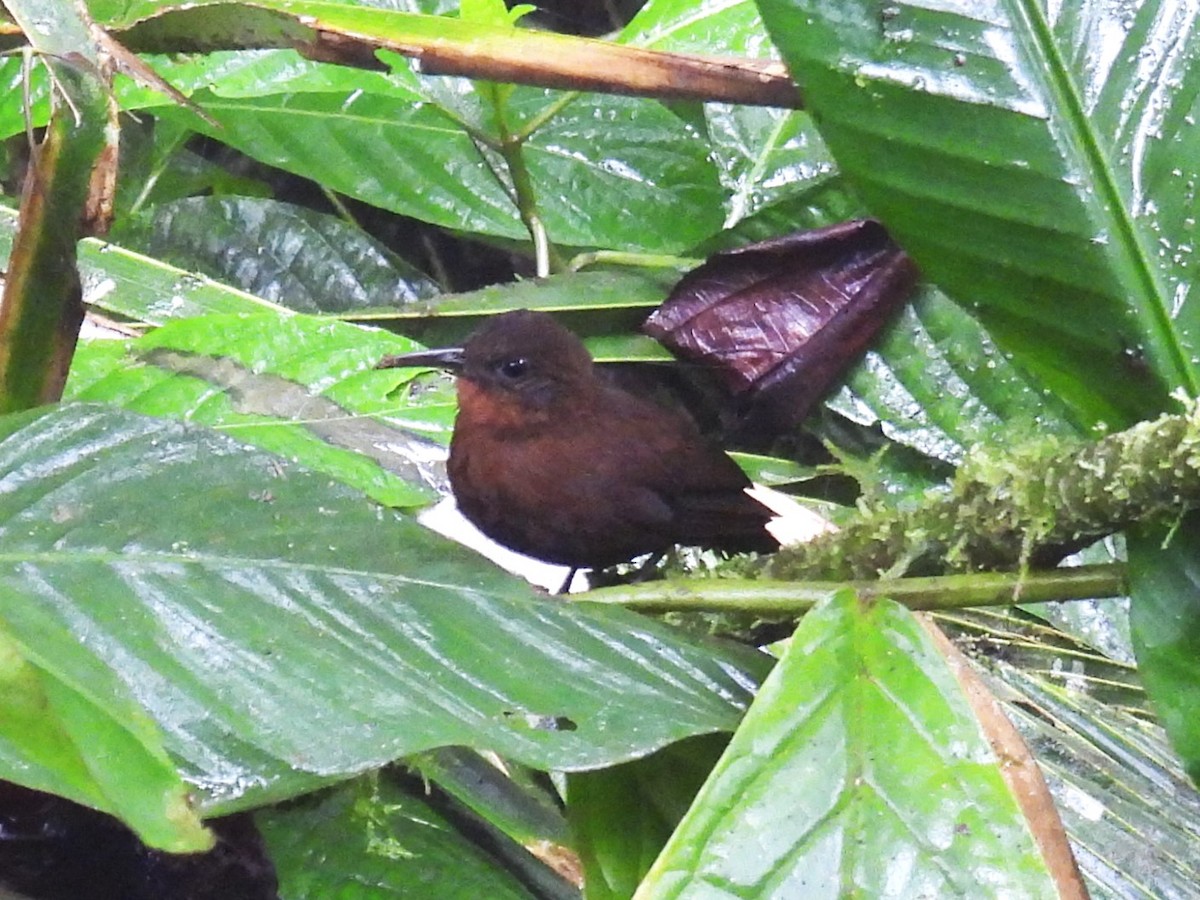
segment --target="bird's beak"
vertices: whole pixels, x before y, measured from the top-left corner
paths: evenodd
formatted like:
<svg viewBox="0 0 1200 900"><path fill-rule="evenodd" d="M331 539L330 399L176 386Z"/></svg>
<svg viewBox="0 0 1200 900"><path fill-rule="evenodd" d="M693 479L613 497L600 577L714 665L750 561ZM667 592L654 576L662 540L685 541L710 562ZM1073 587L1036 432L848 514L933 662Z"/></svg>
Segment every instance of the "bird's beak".
<svg viewBox="0 0 1200 900"><path fill-rule="evenodd" d="M463 366L463 348L450 348L427 350L404 354L386 356L377 363L374 368L379 369L409 367L431 367L444 369L454 373L462 370Z"/></svg>

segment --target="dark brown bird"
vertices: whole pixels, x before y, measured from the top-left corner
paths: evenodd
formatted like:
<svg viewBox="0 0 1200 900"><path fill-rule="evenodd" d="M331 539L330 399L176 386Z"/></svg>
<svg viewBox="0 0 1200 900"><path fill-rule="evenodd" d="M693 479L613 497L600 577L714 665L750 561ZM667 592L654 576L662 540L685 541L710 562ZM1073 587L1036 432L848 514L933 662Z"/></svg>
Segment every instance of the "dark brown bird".
<svg viewBox="0 0 1200 900"><path fill-rule="evenodd" d="M681 544L737 551L773 551L779 544L764 528L773 513L743 492L751 482L726 454L703 438L691 418L617 387L598 370L581 340L547 314L523 310L496 315L469 337L464 346L384 358L379 367L432 365L457 374L458 410L447 467L461 513L493 540L532 557L575 568L601 568Z"/></svg>

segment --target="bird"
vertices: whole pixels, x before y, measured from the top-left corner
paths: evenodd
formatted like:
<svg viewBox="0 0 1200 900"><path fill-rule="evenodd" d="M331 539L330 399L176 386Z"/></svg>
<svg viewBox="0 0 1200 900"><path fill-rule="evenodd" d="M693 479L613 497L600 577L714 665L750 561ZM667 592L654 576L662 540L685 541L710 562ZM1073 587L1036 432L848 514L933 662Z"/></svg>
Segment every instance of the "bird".
<svg viewBox="0 0 1200 900"><path fill-rule="evenodd" d="M448 370L456 376L457 411L447 466L451 489L462 514L491 539L522 554L571 568L567 586L576 570L606 568L648 554L661 554L676 544L740 552L772 552L780 545L765 527L775 514L745 492L751 480L720 447L705 437L687 413L621 388L596 365L581 339L551 316L541 311L516 310L489 317L461 346L385 357L375 367L429 366Z"/></svg>

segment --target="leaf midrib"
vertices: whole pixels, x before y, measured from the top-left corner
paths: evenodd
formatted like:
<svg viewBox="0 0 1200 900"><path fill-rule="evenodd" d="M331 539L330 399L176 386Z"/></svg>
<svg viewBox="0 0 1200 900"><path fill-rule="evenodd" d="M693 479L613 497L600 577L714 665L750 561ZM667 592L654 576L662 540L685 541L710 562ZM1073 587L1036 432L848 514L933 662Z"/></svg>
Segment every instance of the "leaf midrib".
<svg viewBox="0 0 1200 900"><path fill-rule="evenodd" d="M1114 171L1103 149L1057 44L1051 28L1037 0L1016 0L1008 5L1015 22L1018 39L1025 34L1032 39L1029 50L1040 64L1044 85L1050 93L1057 116L1064 127L1063 135L1084 171L1091 177L1099 205L1112 225L1110 246L1118 248L1122 258L1113 261L1127 270L1138 290L1127 300L1151 351L1151 358L1160 360L1166 371L1160 371L1171 387L1184 386L1193 396L1200 392L1200 379L1189 363L1173 326L1168 304L1117 183Z"/></svg>

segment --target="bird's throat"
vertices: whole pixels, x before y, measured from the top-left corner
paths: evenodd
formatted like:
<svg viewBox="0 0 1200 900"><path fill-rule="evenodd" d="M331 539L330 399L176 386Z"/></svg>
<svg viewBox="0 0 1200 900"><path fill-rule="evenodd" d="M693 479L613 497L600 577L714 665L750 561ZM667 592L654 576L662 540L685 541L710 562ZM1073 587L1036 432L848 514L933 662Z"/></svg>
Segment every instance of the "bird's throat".
<svg viewBox="0 0 1200 900"><path fill-rule="evenodd" d="M465 426L475 430L485 431L496 437L503 436L506 432L517 431L526 434L542 425L551 423L554 419L553 410L527 404L514 392L483 386L474 381L460 376L457 380L458 416L455 429Z"/></svg>

